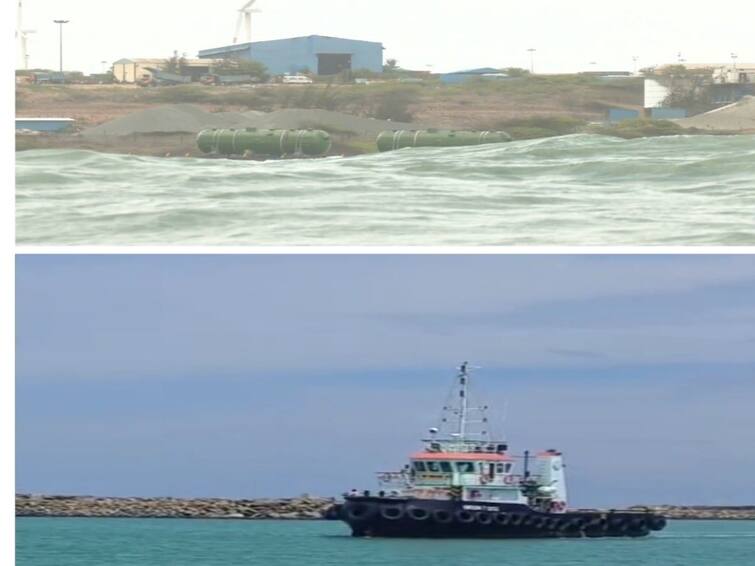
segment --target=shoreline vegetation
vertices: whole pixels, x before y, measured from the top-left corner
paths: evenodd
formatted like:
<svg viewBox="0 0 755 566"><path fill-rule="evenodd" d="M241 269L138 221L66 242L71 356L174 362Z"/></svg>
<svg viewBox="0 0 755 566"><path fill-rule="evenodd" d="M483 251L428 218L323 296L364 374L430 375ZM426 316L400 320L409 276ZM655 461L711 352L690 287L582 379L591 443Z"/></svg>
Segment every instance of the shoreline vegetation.
<svg viewBox="0 0 755 566"><path fill-rule="evenodd" d="M516 140L530 140L582 133L605 135L627 139L677 135L726 135L754 132L687 128L672 121L641 119L612 124L604 121L609 108L641 109L643 80L635 78L610 81L591 76L566 75L562 76L529 76L503 81L472 81L461 85L447 86L431 81L421 84L405 84L394 82L354 85L317 84L308 86L262 85L255 87L210 87L199 85L151 88L122 85L17 85L16 90L16 114L21 117L71 117L82 132L51 134L16 134L16 150L47 149L91 150L101 152L166 157L198 157L202 155L196 146L196 130L178 131L167 127L164 131L132 132L122 135L89 135L87 131L147 111L179 105L190 105L195 111L211 113L273 113L283 111L310 112L314 117L284 127L324 129L330 133L334 142L330 155L352 156L377 152L374 133L344 126L336 128L317 123L318 112L340 113L344 122L370 119L390 130L393 123L398 127L506 131Z"/></svg>
<svg viewBox="0 0 755 566"><path fill-rule="evenodd" d="M238 500L228 499L130 498L16 494L16 517L138 518L234 519L261 520L322 520L325 512L336 500L332 498L317 497L306 495L297 498ZM755 520L755 505L748 506L639 506L631 509L648 509L674 520Z"/></svg>

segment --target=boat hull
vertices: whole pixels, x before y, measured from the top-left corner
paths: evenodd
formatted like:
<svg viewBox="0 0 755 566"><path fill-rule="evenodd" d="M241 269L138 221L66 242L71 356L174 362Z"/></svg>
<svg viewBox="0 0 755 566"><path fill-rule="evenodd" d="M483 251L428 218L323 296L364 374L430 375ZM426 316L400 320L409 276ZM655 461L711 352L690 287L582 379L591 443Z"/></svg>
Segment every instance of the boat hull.
<svg viewBox="0 0 755 566"><path fill-rule="evenodd" d="M583 510L564 513L543 513L524 505L508 504L482 504L475 502L359 497L348 497L345 502L328 510L325 517L347 523L356 537L415 538L486 538L493 539L643 537L666 527L666 519L650 511L605 511Z"/></svg>

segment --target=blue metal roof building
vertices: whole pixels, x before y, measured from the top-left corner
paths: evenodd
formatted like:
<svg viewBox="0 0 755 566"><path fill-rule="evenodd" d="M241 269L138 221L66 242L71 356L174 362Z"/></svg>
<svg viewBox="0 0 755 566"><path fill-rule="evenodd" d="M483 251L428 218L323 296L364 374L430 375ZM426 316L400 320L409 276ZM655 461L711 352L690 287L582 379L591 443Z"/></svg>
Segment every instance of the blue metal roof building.
<svg viewBox="0 0 755 566"><path fill-rule="evenodd" d="M278 75L308 71L321 75L334 75L344 71L367 70L377 73L383 72L383 43L362 41L314 35L310 36L248 43L203 50L199 52L199 58L234 58L252 60L263 63L271 74Z"/></svg>

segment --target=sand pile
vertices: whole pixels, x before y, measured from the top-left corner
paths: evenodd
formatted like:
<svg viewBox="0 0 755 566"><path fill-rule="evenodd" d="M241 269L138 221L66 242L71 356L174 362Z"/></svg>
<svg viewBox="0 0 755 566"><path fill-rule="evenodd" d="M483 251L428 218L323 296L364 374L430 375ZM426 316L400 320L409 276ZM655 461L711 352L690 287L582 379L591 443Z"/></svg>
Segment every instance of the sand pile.
<svg viewBox="0 0 755 566"><path fill-rule="evenodd" d="M717 109L707 113L684 119L676 120L677 123L684 127L691 127L713 131L755 131L755 97L749 96L736 103Z"/></svg>
<svg viewBox="0 0 755 566"><path fill-rule="evenodd" d="M84 130L83 135L89 137L116 136L151 133L195 133L207 128L247 127L252 126L249 122L255 116L247 116L241 113L225 112L221 113L210 113L197 106L189 104L180 104L156 107L141 111L121 117L109 122Z"/></svg>
<svg viewBox="0 0 755 566"><path fill-rule="evenodd" d="M210 128L245 128L249 127L283 129L323 129L333 134L344 133L371 137L386 129L415 129L416 125L358 117L343 113L323 110L286 109L268 113L255 111L210 113L198 106L189 104L162 106L134 113L83 131L85 137L125 136L139 134L197 133L202 130Z"/></svg>

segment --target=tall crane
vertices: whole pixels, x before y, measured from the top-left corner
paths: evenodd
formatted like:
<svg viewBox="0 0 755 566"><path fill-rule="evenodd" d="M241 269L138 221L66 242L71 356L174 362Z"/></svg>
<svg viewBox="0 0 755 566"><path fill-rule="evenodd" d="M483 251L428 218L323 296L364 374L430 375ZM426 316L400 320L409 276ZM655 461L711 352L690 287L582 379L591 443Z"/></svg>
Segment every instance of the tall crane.
<svg viewBox="0 0 755 566"><path fill-rule="evenodd" d="M21 67L25 70L27 70L29 66L28 41L28 36L36 32L35 30L23 29L23 4L22 0L19 0L17 10L17 22L15 35L16 39L19 43L19 51L21 62Z"/></svg>
<svg viewBox="0 0 755 566"><path fill-rule="evenodd" d="M246 42L252 42L252 14L260 12L261 11L253 8L253 7L257 0L249 0L242 8L238 10L239 12L233 43L235 44L239 42L239 38L243 24L245 31L245 38Z"/></svg>

